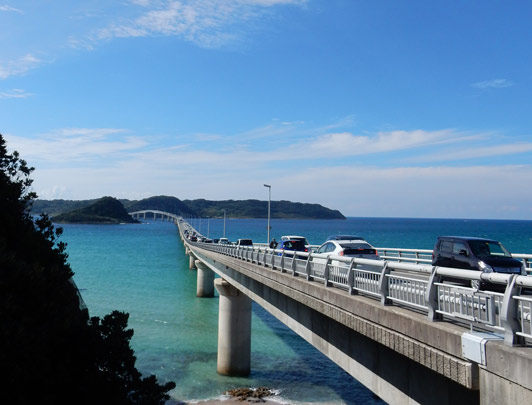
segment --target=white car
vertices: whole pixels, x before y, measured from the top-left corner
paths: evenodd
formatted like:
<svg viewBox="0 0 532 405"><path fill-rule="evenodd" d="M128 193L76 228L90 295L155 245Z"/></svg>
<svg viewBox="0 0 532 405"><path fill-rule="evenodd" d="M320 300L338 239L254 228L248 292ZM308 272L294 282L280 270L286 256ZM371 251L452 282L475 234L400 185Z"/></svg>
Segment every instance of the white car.
<svg viewBox="0 0 532 405"><path fill-rule="evenodd" d="M326 256L334 255L335 256L360 258L374 260L380 260L377 250L366 241L362 239L356 240L329 240L322 244L314 253ZM325 264L327 260L327 257L312 257L313 262ZM341 263L337 260L332 260L330 265L337 266ZM377 267L373 268L373 266L367 266L366 270L372 270L377 271ZM366 266L359 266L359 268L363 268Z"/></svg>

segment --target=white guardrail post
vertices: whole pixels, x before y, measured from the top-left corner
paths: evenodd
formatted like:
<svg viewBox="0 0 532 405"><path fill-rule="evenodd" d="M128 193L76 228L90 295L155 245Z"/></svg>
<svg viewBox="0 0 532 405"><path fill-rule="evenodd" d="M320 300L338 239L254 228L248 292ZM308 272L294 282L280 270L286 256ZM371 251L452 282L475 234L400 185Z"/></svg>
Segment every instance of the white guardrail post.
<svg viewBox="0 0 532 405"><path fill-rule="evenodd" d="M310 269L312 257L312 254L309 254L305 267L305 271L307 280L312 280L311 274L310 273Z"/></svg>
<svg viewBox="0 0 532 405"><path fill-rule="evenodd" d="M391 305L392 301L388 298L389 292L389 279L386 275L390 274L390 270L388 266L388 261L385 261L381 273L379 283L379 289L381 296L380 301L382 305Z"/></svg>
<svg viewBox="0 0 532 405"><path fill-rule="evenodd" d="M331 285L329 282L329 277L331 260L329 255L329 257L327 257L324 270L324 284L326 287Z"/></svg>
<svg viewBox="0 0 532 405"><path fill-rule="evenodd" d="M437 312L438 308L438 286L434 283L439 283L442 277L437 274L437 267L433 266L432 270L427 287L425 300L428 308L428 316L429 320L433 321L437 319L442 319L442 314Z"/></svg>
<svg viewBox="0 0 532 405"><path fill-rule="evenodd" d="M358 294L358 290L354 287L355 281L355 275L356 263L353 258L351 260L348 272L348 285L349 293L352 295L356 295Z"/></svg>
<svg viewBox="0 0 532 405"><path fill-rule="evenodd" d="M518 301L512 297L519 295L521 288L515 284L517 277L513 274L508 282L505 292L500 316L502 325L504 327L505 335L505 344L512 346L523 344L523 338L516 334L516 332L520 331L520 324L518 320Z"/></svg>
<svg viewBox="0 0 532 405"><path fill-rule="evenodd" d="M285 250L282 250L281 254L280 265L281 272L285 272L286 270L284 269L285 255ZM273 263L273 260L272 261Z"/></svg>

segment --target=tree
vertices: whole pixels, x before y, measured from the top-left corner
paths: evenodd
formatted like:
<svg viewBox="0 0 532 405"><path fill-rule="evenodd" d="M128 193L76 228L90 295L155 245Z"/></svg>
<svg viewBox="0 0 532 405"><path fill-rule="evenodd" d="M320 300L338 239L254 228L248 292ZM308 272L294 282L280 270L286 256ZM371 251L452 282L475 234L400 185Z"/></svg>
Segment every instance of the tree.
<svg viewBox="0 0 532 405"><path fill-rule="evenodd" d="M128 314L115 311L101 320L96 317L90 317L72 277L74 273L67 262L66 245L58 240L62 230L54 228L48 217L44 215L35 220L29 213L36 194L31 191L31 174L33 170L16 152L8 154L4 137L0 133L0 403L11 404L43 403L118 404L162 404L169 398L167 392L176 386L173 382L160 386L154 377L143 378L135 366L135 355L129 344L134 331L127 329Z"/></svg>

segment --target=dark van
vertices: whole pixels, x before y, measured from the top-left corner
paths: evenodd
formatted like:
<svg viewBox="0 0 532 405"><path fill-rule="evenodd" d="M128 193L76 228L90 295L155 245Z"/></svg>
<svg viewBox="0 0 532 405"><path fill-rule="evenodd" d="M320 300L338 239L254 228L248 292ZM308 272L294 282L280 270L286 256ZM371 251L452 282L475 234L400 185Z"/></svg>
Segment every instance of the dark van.
<svg viewBox="0 0 532 405"><path fill-rule="evenodd" d="M514 259L505 247L499 242L495 240L473 237L451 236L440 236L433 250L432 263L435 266L447 267L500 273L526 275L523 264L518 260ZM465 281L475 288L481 288L485 287L485 283L479 284L477 280ZM446 281L459 282L464 285L464 280L446 278Z"/></svg>

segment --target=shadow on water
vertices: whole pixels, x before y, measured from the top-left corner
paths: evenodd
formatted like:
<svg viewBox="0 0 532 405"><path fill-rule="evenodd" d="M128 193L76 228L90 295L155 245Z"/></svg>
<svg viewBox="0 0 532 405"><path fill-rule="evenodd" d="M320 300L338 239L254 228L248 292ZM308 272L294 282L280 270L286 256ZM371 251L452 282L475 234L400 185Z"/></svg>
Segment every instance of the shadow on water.
<svg viewBox="0 0 532 405"><path fill-rule="evenodd" d="M300 383L304 382L313 386L319 385L331 389L346 404L358 404L362 403L385 404L381 399L310 344L277 319L258 304L253 303L253 313L268 327L270 331L282 340L292 350L296 357L289 360L291 364L287 367L285 358L276 358L268 354L253 354L254 361L273 363L271 366L275 371L274 379L283 382L291 381ZM253 370L251 376L258 379L264 376L260 374L268 372ZM272 374L264 377L272 380Z"/></svg>

